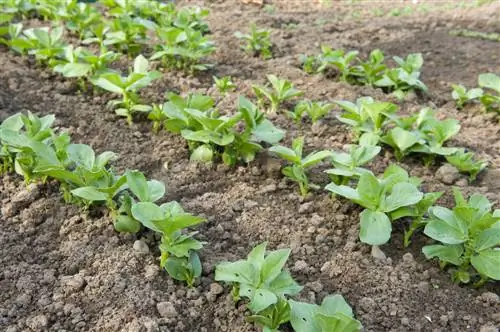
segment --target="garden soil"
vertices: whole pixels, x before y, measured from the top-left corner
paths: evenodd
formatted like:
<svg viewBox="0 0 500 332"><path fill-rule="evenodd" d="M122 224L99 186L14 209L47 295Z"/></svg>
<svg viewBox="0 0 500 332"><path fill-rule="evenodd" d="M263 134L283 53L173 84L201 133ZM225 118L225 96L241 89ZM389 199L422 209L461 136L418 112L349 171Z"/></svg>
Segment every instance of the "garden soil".
<svg viewBox="0 0 500 332"><path fill-rule="evenodd" d="M288 267L294 277L305 287L298 299L318 303L328 294L341 293L351 305L366 331L470 331L495 332L500 323L499 283L490 283L479 289L452 284L448 272L440 270L436 262L426 261L420 251L428 241L418 233L409 248L402 247L403 225L396 225L390 243L381 247L382 253L373 257L369 247L358 242L359 207L343 199L332 199L326 192L318 191L303 199L298 196L298 187L282 178L280 161L264 153L249 165L229 168L219 164L207 166L190 163L187 146L181 138L165 132L154 135L147 119L139 118L130 127L104 106L113 96L78 92L76 85L36 66L33 62L2 49L0 53L0 120L17 112L31 111L37 114L55 114L57 127L71 134L74 142L89 144L99 152L109 150L119 153L120 159L113 164L117 170L138 169L167 184L167 199L179 201L187 211L205 216L208 221L199 227L199 237L207 243L201 253L203 275L196 287L190 289L172 280L158 265L158 240L150 233L127 235L116 233L108 216L98 208L85 213L79 207L63 204L57 183L37 183L26 187L19 176L7 175L0 178L0 331L256 331L255 327L245 322L244 306L233 303L227 286L213 281L214 266L221 261L242 259L256 243L267 241L270 249L290 247L292 252ZM372 7L333 4L330 8L312 5L293 7L282 1L264 9L234 1L205 3L211 10L209 21L218 52L208 60L215 65L212 71L191 77L166 71L161 79L141 93L147 102L162 102L166 91L207 93L217 98L221 112L234 110L238 94L252 97L251 84L264 84L267 73L292 80L312 100L354 100L362 95L397 103L392 97L370 87L350 86L329 77L309 76L299 68L298 54L318 54L320 45L327 44L336 48L357 49L363 57L376 48L383 50L387 57L421 51L425 61L421 78L429 86L429 94L413 96L400 105L402 114L410 114L426 106L436 107L440 116L459 119L463 128L450 145L467 147L491 165L474 183L438 163L426 168L418 158L410 158L399 164L415 176L422 177L424 191L446 190L439 204L452 206L451 187L458 186L466 193L481 193L498 203L500 199L500 127L498 115L484 113L475 105L457 111L451 98L451 84L458 83L471 87L476 85L478 74L486 72L500 73L500 44L496 42L451 36L449 30L461 28L500 33L499 3L471 9L436 9L423 14L416 10L404 16L375 16ZM280 113L271 120L287 131L286 144L299 135L306 135L306 151L321 149L341 149L353 139L347 128L335 118L338 109L317 125L307 123L297 126ZM272 31L274 58L267 61L245 55L232 35L236 30L245 31L251 21ZM238 91L222 99L212 87L211 75L232 75ZM378 175L394 158L390 151L385 150L369 165ZM311 172L313 181L322 185L328 183L323 165Z"/></svg>

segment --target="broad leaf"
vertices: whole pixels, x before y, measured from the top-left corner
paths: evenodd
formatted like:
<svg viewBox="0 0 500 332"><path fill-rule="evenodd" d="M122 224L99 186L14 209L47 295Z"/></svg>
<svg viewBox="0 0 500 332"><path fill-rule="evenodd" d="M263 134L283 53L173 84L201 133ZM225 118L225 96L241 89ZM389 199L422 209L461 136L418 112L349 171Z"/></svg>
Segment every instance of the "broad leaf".
<svg viewBox="0 0 500 332"><path fill-rule="evenodd" d="M382 212L374 211L368 210L370 209L365 209L360 215L360 229L359 236L361 241L368 244L373 245L380 245L384 244L388 242L390 238L392 230L392 226L390 221L387 215Z"/></svg>

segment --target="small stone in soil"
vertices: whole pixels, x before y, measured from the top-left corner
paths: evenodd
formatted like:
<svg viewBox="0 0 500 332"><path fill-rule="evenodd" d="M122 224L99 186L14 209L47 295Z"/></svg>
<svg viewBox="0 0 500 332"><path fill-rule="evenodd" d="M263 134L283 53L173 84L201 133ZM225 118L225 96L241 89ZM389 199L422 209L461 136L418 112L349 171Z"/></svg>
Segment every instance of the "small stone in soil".
<svg viewBox="0 0 500 332"><path fill-rule="evenodd" d="M157 309L161 317L168 318L173 318L177 316L177 312L174 305L170 302L159 302L161 303L157 303Z"/></svg>
<svg viewBox="0 0 500 332"><path fill-rule="evenodd" d="M436 172L436 179L442 182L442 183L450 185L455 183L458 179L460 175L458 170L453 166L449 164L445 164L439 168Z"/></svg>
<svg viewBox="0 0 500 332"><path fill-rule="evenodd" d="M384 252L377 246L372 246L371 253L372 257L377 258L375 259L385 260L386 258L386 256Z"/></svg>
<svg viewBox="0 0 500 332"><path fill-rule="evenodd" d="M143 254L148 254L149 252L149 248L147 244L142 240L136 240L133 245L133 249L137 252Z"/></svg>

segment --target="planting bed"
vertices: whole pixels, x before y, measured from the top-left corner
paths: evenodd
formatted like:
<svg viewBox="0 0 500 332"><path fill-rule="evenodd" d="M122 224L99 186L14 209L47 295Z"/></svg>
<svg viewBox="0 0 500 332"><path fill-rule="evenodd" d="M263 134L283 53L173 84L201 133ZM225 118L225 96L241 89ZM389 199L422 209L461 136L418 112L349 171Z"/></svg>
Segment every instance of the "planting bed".
<svg viewBox="0 0 500 332"><path fill-rule="evenodd" d="M18 112L31 111L39 115L52 114L56 115L56 126L70 133L74 142L90 144L98 153L110 149L121 156L114 164L118 170L140 169L150 178L164 181L167 186L167 200L178 200L188 212L205 216L208 221L198 227L200 239L207 242L200 254L204 272L196 287L190 289L159 271L157 241L149 231L130 236L117 233L104 210L93 209L88 213L63 202L56 183L33 184L26 188L20 177L11 174L0 177L0 331L255 331L256 327L244 321L244 305L234 306L227 287L214 281L214 267L220 261L242 259L257 243L268 241L269 248L292 248L288 269L305 288L299 298L308 302L319 302L326 294L339 293L344 296L367 331L498 331L500 320L499 284L491 282L478 289L453 284L448 274L434 262L425 260L420 251L427 239L417 233L410 248L402 247L403 227L397 223L389 244L380 247L387 258L373 258L369 247L358 241L360 207L341 198L332 199L326 191L316 191L302 200L295 185L284 179L280 172L282 162L263 152L248 166L227 167L221 164L207 166L189 162L189 152L183 139L163 131L156 135L151 132L151 123L139 117L130 127L105 106L111 95L80 94L75 84L35 65L26 57L17 56L3 48L0 52L0 120ZM251 84L264 84L266 73L291 80L311 100L354 100L362 95L397 103L396 99L377 89L365 86L352 86L318 75L308 75L299 67L298 54L318 54L320 43L338 48L357 49L363 56L378 47L389 57L421 52L425 60L421 79L429 87L429 94L411 98L401 104L400 114L411 114L426 106L438 108L438 116L459 119L462 128L450 145L466 147L490 163L488 169L473 183L438 163L426 168L418 158L408 158L399 164L411 174L422 178L425 191L447 191L439 202L445 206L452 206L451 186L459 186L465 194L481 193L497 204L500 199L500 128L498 114L482 112L479 106L471 104L458 112L451 97L452 82L474 87L479 73L490 72L500 74L500 43L448 35L451 29L466 28L488 32L500 32L499 3L471 9L432 10L427 14L376 17L367 9L346 5L310 9L276 3L274 14L234 0L203 4L211 10L208 21L218 51L208 59L215 65L211 71L190 77L180 73L165 71L162 77L140 93L147 102L163 103L165 91L206 93L217 96L210 77L231 75L238 91L218 100L220 110L233 108L238 94L252 97ZM352 140L349 130L335 118L337 109L315 126L305 123L299 128L281 113L272 119L276 126L287 130L285 145L300 134L306 137L306 151L341 148ZM233 31L246 31L250 21L271 30L274 58L266 61L246 55L240 50ZM379 175L395 157L385 149L369 166ZM328 180L321 166L312 172L312 182L324 185Z"/></svg>

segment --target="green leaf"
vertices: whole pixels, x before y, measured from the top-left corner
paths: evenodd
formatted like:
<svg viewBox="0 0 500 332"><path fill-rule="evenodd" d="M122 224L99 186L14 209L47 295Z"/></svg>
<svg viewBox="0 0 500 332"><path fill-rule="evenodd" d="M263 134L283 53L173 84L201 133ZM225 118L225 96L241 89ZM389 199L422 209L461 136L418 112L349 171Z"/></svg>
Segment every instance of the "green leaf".
<svg viewBox="0 0 500 332"><path fill-rule="evenodd" d="M142 202L148 202L152 201L149 190L147 181L143 173L139 171L129 171L126 175L128 185L133 194Z"/></svg>
<svg viewBox="0 0 500 332"><path fill-rule="evenodd" d="M361 201L361 197L360 196L356 190L350 187L342 185L337 185L334 183L329 183L329 184L325 186L325 189L338 195L340 195L346 198L355 202L357 202Z"/></svg>
<svg viewBox="0 0 500 332"><path fill-rule="evenodd" d="M382 212L365 209L360 215L360 231L359 236L361 241L368 244L373 245L380 245L384 244L388 242L390 238L392 230L392 226L390 220L387 215Z"/></svg>
<svg viewBox="0 0 500 332"><path fill-rule="evenodd" d="M335 294L337 295L329 295L324 298L320 307L320 311L326 315L332 316L337 313L342 313L347 316L353 317L353 313L352 309L349 305L341 295Z"/></svg>
<svg viewBox="0 0 500 332"><path fill-rule="evenodd" d="M360 322L353 318L345 315L342 313L338 313L333 316L323 315L325 314L318 313L315 317L322 332L338 331L347 332L357 332L362 330L362 326Z"/></svg>
<svg viewBox="0 0 500 332"><path fill-rule="evenodd" d="M307 168L316 164L320 162L324 159L332 156L332 153L329 151L320 151L318 152L312 153L302 160L302 167Z"/></svg>
<svg viewBox="0 0 500 332"><path fill-rule="evenodd" d="M437 257L442 261L450 263L458 266L462 264L462 255L464 251L463 245L430 245L422 247L422 251L427 259L431 259Z"/></svg>
<svg viewBox="0 0 500 332"><path fill-rule="evenodd" d="M91 65L82 63L70 63L63 65L59 65L55 67L54 66L54 71L60 73L65 77L70 77L68 78L86 76L90 71L92 69Z"/></svg>
<svg viewBox="0 0 500 332"><path fill-rule="evenodd" d="M478 254L471 257L471 263L478 272L482 275L486 276L495 280L500 280L500 248L491 248L479 252Z"/></svg>
<svg viewBox="0 0 500 332"><path fill-rule="evenodd" d="M474 247L475 251L482 251L491 248L495 247L500 246L500 228L491 228L483 230L477 237Z"/></svg>
<svg viewBox="0 0 500 332"><path fill-rule="evenodd" d="M456 215L450 210L440 206L429 209L431 213L434 217L428 221L423 232L428 236L445 244L459 244L465 242L468 237L467 224L461 219L456 217Z"/></svg>
<svg viewBox="0 0 500 332"><path fill-rule="evenodd" d="M89 170L92 170L94 165L95 159L95 154L93 149L89 146L85 144L70 144L67 149L68 157L71 161L75 162L77 165L82 166Z"/></svg>
<svg viewBox="0 0 500 332"><path fill-rule="evenodd" d="M254 313L258 313L263 310L276 303L277 303L278 299L276 295L272 292L266 289L255 289L251 302L247 305L249 310Z"/></svg>
<svg viewBox="0 0 500 332"><path fill-rule="evenodd" d="M140 223L136 220L126 215L119 215L114 223L114 227L116 231L120 232L133 233L137 233L140 229Z"/></svg>
<svg viewBox="0 0 500 332"><path fill-rule="evenodd" d="M215 271L215 280L220 281L233 282L243 284L249 284L251 285L257 282L259 277L254 266L250 263L244 260L240 260L235 262L225 262L217 264Z"/></svg>
<svg viewBox="0 0 500 332"><path fill-rule="evenodd" d="M479 75L478 79L478 83L480 87L484 88L488 88L494 90L498 93L500 93L500 76L496 75L492 73L487 73Z"/></svg>
<svg viewBox="0 0 500 332"><path fill-rule="evenodd" d="M362 205L364 207L372 210L376 210L377 208L383 201L381 203L382 195L382 190L383 188L379 181L373 174L369 173L363 173L360 177L358 184L357 191L359 195L361 200L358 204Z"/></svg>
<svg viewBox="0 0 500 332"><path fill-rule="evenodd" d="M134 73L139 73L144 74L148 72L149 64L148 60L142 55L140 55L135 58L133 68Z"/></svg>
<svg viewBox="0 0 500 332"><path fill-rule="evenodd" d="M291 252L291 249L280 249L271 252L266 256L261 270L261 279L267 283L272 281L280 274L282 269L286 263Z"/></svg>
<svg viewBox="0 0 500 332"><path fill-rule="evenodd" d="M282 158L291 162L295 163L299 163L300 161L300 156L297 156L294 150L291 149L280 145L276 146L274 146L269 149L269 151L277 154Z"/></svg>
<svg viewBox="0 0 500 332"><path fill-rule="evenodd" d="M262 141L271 144L275 144L282 140L285 134L285 130L280 129L275 127L269 120L265 119L254 128L253 128L252 132L253 140L257 142Z"/></svg>
<svg viewBox="0 0 500 332"><path fill-rule="evenodd" d="M172 256L167 259L164 267L168 274L173 278L180 281L184 281L188 280L190 273L188 266L188 262L186 258L180 258Z"/></svg>
<svg viewBox="0 0 500 332"><path fill-rule="evenodd" d="M304 288L298 284L292 277L288 271L281 271L279 275L268 285L270 290L279 296L291 295L295 295L299 293Z"/></svg>
<svg viewBox="0 0 500 332"><path fill-rule="evenodd" d="M205 221L205 219L201 217L192 215L187 213L183 213L181 214L172 216L168 219L164 219L160 222L156 223L158 226L161 232L169 234L173 234L174 232L179 231L183 229L188 227L197 225Z"/></svg>
<svg viewBox="0 0 500 332"><path fill-rule="evenodd" d="M108 197L107 195L101 192L94 187L88 186L89 187L85 187L77 188L71 191L72 194L76 196L84 199L91 202L98 201L105 201L109 198Z"/></svg>
<svg viewBox="0 0 500 332"><path fill-rule="evenodd" d="M394 186L390 195L383 200L381 205L384 212L390 212L404 206L408 206L416 204L423 199L423 193L419 191L417 187L412 184L402 182L404 183L398 183Z"/></svg>
<svg viewBox="0 0 500 332"><path fill-rule="evenodd" d="M122 88L123 84L120 79L120 77L115 74L103 74L103 75L97 78L92 80L92 83L97 86L105 90L115 93L119 94L123 94L125 90Z"/></svg>
<svg viewBox="0 0 500 332"><path fill-rule="evenodd" d="M251 264L255 267L256 270L261 270L263 264L265 260L265 254L266 250L267 242L264 242L254 247L248 255L247 258L247 262Z"/></svg>
<svg viewBox="0 0 500 332"><path fill-rule="evenodd" d="M234 135L230 133L226 133L226 134L214 132L209 130L205 130L193 131L185 129L181 131L181 136L187 140L200 142L207 143L213 143L220 146L225 146L231 144L234 140Z"/></svg>
<svg viewBox="0 0 500 332"><path fill-rule="evenodd" d="M151 202L140 202L133 205L131 209L132 214L134 218L138 220L146 227L154 231L162 233L161 228L154 221L162 221L165 217L163 210L157 205Z"/></svg>
<svg viewBox="0 0 500 332"><path fill-rule="evenodd" d="M147 183L149 193L151 202L154 202L160 199L164 196L166 191L164 183L160 181L154 180L149 180Z"/></svg>
<svg viewBox="0 0 500 332"><path fill-rule="evenodd" d="M299 302L292 300L287 301L290 305L291 311L290 322L294 330L294 331L315 332L322 332L315 320L315 316L318 312L319 306L315 304L311 304L302 302Z"/></svg>
<svg viewBox="0 0 500 332"><path fill-rule="evenodd" d="M196 148L191 154L190 159L192 161L201 162L208 163L206 162L211 162L213 159L213 151L209 144L203 144Z"/></svg>

